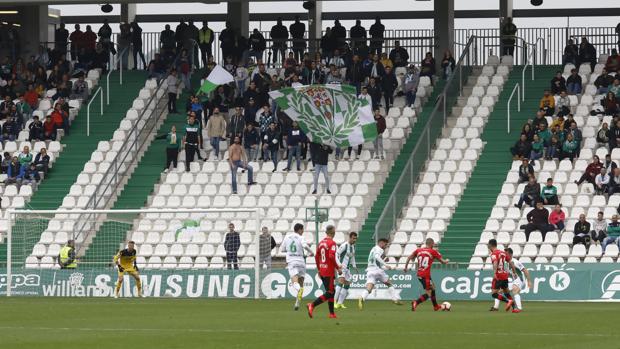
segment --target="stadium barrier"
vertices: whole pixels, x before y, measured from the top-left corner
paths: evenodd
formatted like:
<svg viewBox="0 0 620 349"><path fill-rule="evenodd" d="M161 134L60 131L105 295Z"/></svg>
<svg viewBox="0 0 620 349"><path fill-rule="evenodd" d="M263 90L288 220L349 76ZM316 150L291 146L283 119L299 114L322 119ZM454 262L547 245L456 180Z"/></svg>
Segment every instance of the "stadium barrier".
<svg viewBox="0 0 620 349"><path fill-rule="evenodd" d="M255 298L255 285L260 288L261 298L293 298L295 293L286 270L276 269L271 270L256 284L253 270L191 270L142 270L141 275L145 296L152 297L193 298ZM570 264L554 265L531 264L529 268L532 278L532 288L522 292L525 300L550 301L620 301L620 264ZM15 268L11 276L12 295L20 296L67 297L112 297L117 272L111 268L60 270ZM433 279L437 288L437 297L442 300L490 300L491 274L489 270L441 269L433 272ZM405 274L400 271L389 271L391 278L402 299L416 299L422 290L414 273ZM315 270L310 270L305 281L304 296L309 299L322 294L321 284ZM359 273L354 273L349 298L356 299L361 293L365 283L365 274L361 269ZM127 297L135 296L137 292L128 278L124 283L121 295ZM389 299L386 287L380 286L369 299ZM0 276L0 295L6 295L7 281L6 270L2 268Z"/></svg>

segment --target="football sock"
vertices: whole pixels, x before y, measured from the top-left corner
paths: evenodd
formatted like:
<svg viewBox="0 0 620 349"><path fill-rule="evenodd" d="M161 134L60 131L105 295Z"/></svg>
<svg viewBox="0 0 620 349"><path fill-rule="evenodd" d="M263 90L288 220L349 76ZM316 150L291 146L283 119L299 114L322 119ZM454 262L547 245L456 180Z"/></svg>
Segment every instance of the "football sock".
<svg viewBox="0 0 620 349"><path fill-rule="evenodd" d="M422 295L415 301L419 304L423 303L425 301L429 298L427 294L424 294Z"/></svg>
<svg viewBox="0 0 620 349"><path fill-rule="evenodd" d="M118 295L120 291L122 284L122 282L119 282L117 281L115 289L115 294Z"/></svg>
<svg viewBox="0 0 620 349"><path fill-rule="evenodd" d="M322 295L316 299L315 300L313 303L313 304L315 307L321 304L327 300L328 299L324 296L326 295ZM332 305L333 307L333 304Z"/></svg>
<svg viewBox="0 0 620 349"><path fill-rule="evenodd" d="M348 294L349 285L344 285L339 295L339 298L337 298L337 303L339 304L343 304Z"/></svg>
<svg viewBox="0 0 620 349"><path fill-rule="evenodd" d="M334 314L334 300L335 299L331 298L329 299L328 300L328 306L330 314Z"/></svg>
<svg viewBox="0 0 620 349"><path fill-rule="evenodd" d="M505 298L504 295L500 295L500 294L495 293L491 295L493 296L492 297L500 301L507 302L508 302L508 299Z"/></svg>
<svg viewBox="0 0 620 349"><path fill-rule="evenodd" d="M520 294L517 294L513 296L517 308L521 310L522 308L522 306Z"/></svg>
<svg viewBox="0 0 620 349"><path fill-rule="evenodd" d="M500 301L498 301L500 300L496 298L494 302L494 308L497 308L495 309L499 308Z"/></svg>
<svg viewBox="0 0 620 349"><path fill-rule="evenodd" d="M304 289L305 288L301 287L298 292L297 299L300 300L301 300L303 296Z"/></svg>
<svg viewBox="0 0 620 349"><path fill-rule="evenodd" d="M335 294L334 299L335 297L336 304L340 304L339 300L341 291L342 291L342 284L338 283L336 286L335 290Z"/></svg>
<svg viewBox="0 0 620 349"><path fill-rule="evenodd" d="M506 300L507 303L510 300L512 300L512 295L511 297L510 293L504 293L504 297Z"/></svg>
<svg viewBox="0 0 620 349"><path fill-rule="evenodd" d="M432 290L431 295L431 300L433 304L433 306L435 306L436 308L437 304L436 295L435 290Z"/></svg>
<svg viewBox="0 0 620 349"><path fill-rule="evenodd" d="M393 286L392 285L388 287L388 291L390 295L392 300L394 301L398 301L398 297L395 290Z"/></svg>
<svg viewBox="0 0 620 349"><path fill-rule="evenodd" d="M142 284L140 279L137 279L136 281L136 285L139 297L140 296L142 295Z"/></svg>
<svg viewBox="0 0 620 349"><path fill-rule="evenodd" d="M361 298L365 301L369 295L369 293L367 289L364 289L364 290L362 294Z"/></svg>

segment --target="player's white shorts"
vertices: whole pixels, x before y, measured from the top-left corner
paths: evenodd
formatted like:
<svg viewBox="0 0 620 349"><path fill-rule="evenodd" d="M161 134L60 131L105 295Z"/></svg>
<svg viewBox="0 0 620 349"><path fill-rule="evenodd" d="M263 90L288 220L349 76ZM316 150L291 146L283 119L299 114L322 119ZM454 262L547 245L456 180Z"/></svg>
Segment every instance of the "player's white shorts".
<svg viewBox="0 0 620 349"><path fill-rule="evenodd" d="M378 269L367 270L366 278L366 282L367 284L371 283L375 285L380 283L384 283L388 282L389 278L389 277L385 271L385 270L376 268Z"/></svg>
<svg viewBox="0 0 620 349"><path fill-rule="evenodd" d="M295 276L299 276L304 277L306 273L306 265L303 263L289 263L287 266L288 271L291 278Z"/></svg>
<svg viewBox="0 0 620 349"><path fill-rule="evenodd" d="M342 270L342 274L338 275L338 277L341 277L345 279L345 281L349 282L352 280L352 276L351 272L348 268L344 268L343 266Z"/></svg>
<svg viewBox="0 0 620 349"><path fill-rule="evenodd" d="M523 281L521 279L517 278L518 279L512 279L512 280L509 284L509 288L511 291L514 287L515 286L519 288L519 290L523 290L525 289L525 285Z"/></svg>

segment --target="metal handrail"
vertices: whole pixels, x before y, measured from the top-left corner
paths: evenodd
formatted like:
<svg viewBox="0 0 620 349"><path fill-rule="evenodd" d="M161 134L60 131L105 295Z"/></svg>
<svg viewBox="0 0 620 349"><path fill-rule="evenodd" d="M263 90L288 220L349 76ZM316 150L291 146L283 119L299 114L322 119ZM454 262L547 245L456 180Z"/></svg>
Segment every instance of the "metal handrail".
<svg viewBox="0 0 620 349"><path fill-rule="evenodd" d="M513 89L507 102L507 133L510 134L511 130L511 122L510 124L511 117L511 113L510 109L511 101L516 91L517 95L517 111L520 112L521 110L521 103L519 83L516 83Z"/></svg>
<svg viewBox="0 0 620 349"><path fill-rule="evenodd" d="M101 93L101 90L102 90L101 86L99 86L93 95L88 103L87 108L87 136L90 136L90 108L92 103L95 99L96 95L100 93L100 115L103 115L103 93Z"/></svg>
<svg viewBox="0 0 620 349"><path fill-rule="evenodd" d="M97 185L85 207L86 208L98 209L102 199L105 198L107 192L111 192L117 188L119 183L119 168L127 159L130 156L132 148L135 152L136 157L139 149L140 137L145 134L151 134L157 123L153 122L147 130L146 124L138 131L139 125L146 119L157 120L159 115L165 111L162 110L157 116L151 115L145 117L149 108L153 105L152 111L157 110L157 103L159 103L158 93L164 85L165 78L161 79L157 88L153 93L151 97L145 105L144 108L127 134L113 161L114 166L110 166L102 176L103 180ZM90 214L81 222L81 226L76 231L74 239L76 239L83 234L88 221L94 214ZM176 64L179 56L178 54L172 64L173 68ZM111 179L106 183L107 178ZM116 188L111 188L114 184Z"/></svg>
<svg viewBox="0 0 620 349"><path fill-rule="evenodd" d="M431 123L437 116L439 108L443 108L446 113L446 106L445 102L447 97L448 90L452 84L456 74L452 74L446 83L442 92L437 100L436 99L435 105L421 133L424 134L430 135ZM392 207L394 224L390 230L394 230L396 222L396 190L393 190L388 199L375 226L374 237L376 241L379 237L379 231L380 223L388 213L388 208ZM420 146L426 142L430 153L430 139L427 135L427 139L425 142L422 136L417 141L405 166L405 168L413 168L413 164L414 154L416 154ZM461 54L455 69L462 68L469 52L476 41L477 37L471 36L465 48ZM400 176L394 188L398 188L405 179L405 171L403 171ZM444 126L445 124L445 114L444 116ZM459 80L461 77L459 74Z"/></svg>
<svg viewBox="0 0 620 349"><path fill-rule="evenodd" d="M530 52L525 66L522 71L522 92L521 97L523 102L525 99L525 73L529 65L531 68L531 81L535 80L535 56L538 49L538 44L541 40L543 43L543 50L544 48L544 38L538 37L532 47L534 48Z"/></svg>
<svg viewBox="0 0 620 349"><path fill-rule="evenodd" d="M116 60L112 62L111 62L109 71L106 77L107 99L106 105L110 105L110 83L109 85L110 76L114 69L112 68L115 67L117 63L118 65L119 63L120 77L120 83L118 84L122 85L123 83L123 75L122 56L124 52L128 50L128 47L126 47L118 54Z"/></svg>

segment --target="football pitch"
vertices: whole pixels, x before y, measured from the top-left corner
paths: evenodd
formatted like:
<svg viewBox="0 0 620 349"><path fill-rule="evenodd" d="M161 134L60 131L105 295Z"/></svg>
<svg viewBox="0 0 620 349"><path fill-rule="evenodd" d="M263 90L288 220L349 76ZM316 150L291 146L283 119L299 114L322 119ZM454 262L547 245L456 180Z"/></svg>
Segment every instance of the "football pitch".
<svg viewBox="0 0 620 349"><path fill-rule="evenodd" d="M0 298L0 348L127 348L136 349L159 348L348 348L444 348L473 349L497 347L561 349L591 347L602 348L620 348L620 334L617 330L620 305L615 303L537 303L524 301L525 311L519 314L487 311L491 302L452 302L452 312L433 312L430 302L421 305L416 312L411 312L409 305L397 306L387 301L368 301L363 311L358 311L355 301L347 301L348 309L338 311L339 320L327 319L327 304L317 307L314 319L308 318L305 307L294 313L291 300L228 300L163 299L29 298Z"/></svg>

